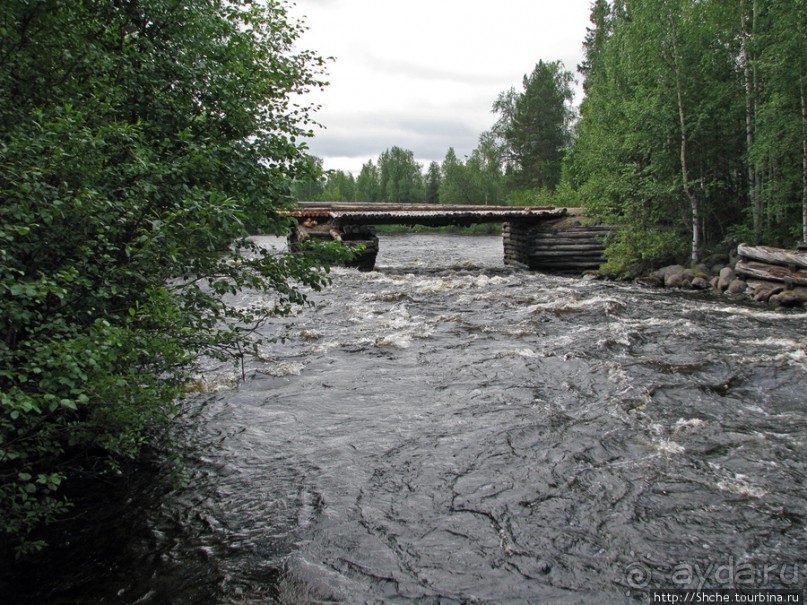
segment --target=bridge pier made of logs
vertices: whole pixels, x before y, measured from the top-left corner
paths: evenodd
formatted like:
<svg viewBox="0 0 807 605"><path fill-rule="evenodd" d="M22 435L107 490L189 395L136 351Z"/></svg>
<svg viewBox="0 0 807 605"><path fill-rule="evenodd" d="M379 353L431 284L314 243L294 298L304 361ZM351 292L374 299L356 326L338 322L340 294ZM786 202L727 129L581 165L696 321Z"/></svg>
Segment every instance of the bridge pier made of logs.
<svg viewBox="0 0 807 605"><path fill-rule="evenodd" d="M590 269L596 269L603 261L604 237L609 232L608 228L585 226L580 209L548 207L471 206L366 203L358 204L319 202L301 202L298 209L289 214L298 220L288 238L291 251L297 251L303 242L313 239L323 241L337 240L352 248L361 249L349 264L365 272L373 269L380 244L373 226L388 224L439 226L453 225L464 226L480 223L503 223L504 261L506 265L547 272L577 273Z"/></svg>
<svg viewBox="0 0 807 605"><path fill-rule="evenodd" d="M585 219L581 209L568 208L564 216L545 220L535 224L507 222L503 226L504 252L505 264L516 266L526 269L551 273L582 273L588 270L595 270L606 261L604 254L606 238L612 232L612 228L600 225L591 225Z"/></svg>

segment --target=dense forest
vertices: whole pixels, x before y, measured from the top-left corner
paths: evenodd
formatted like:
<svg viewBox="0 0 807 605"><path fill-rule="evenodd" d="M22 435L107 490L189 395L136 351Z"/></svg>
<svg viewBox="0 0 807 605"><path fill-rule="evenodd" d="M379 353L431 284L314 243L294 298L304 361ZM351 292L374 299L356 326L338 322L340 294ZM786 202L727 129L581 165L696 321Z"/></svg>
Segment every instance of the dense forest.
<svg viewBox="0 0 807 605"><path fill-rule="evenodd" d="M607 220L623 226L608 255L614 271L630 268L632 262L658 263L668 259L700 259L709 249L734 247L740 241L792 246L796 238L807 239L807 14L807 5L799 0L746 0L730 3L683 0L597 1L592 8L592 26L585 41L586 59L581 68L586 90L567 163L567 183L583 205Z"/></svg>
<svg viewBox="0 0 807 605"><path fill-rule="evenodd" d="M733 3L686 0L598 0L591 5L591 25L584 41L585 61L576 68L586 93L575 116L571 102L572 74L560 63L539 61L532 73L525 76L521 87L502 92L491 106L499 119L479 139L478 147L463 162L450 148L441 164L417 165L412 152L394 146L364 166L357 178L338 170L298 188L298 198L340 201L381 201L462 204L549 204L587 207L594 217L620 227L608 251L607 271L619 275L669 261L698 260L711 250L728 250L741 241L790 246L798 239L807 240L807 4L798 0L742 0Z"/></svg>

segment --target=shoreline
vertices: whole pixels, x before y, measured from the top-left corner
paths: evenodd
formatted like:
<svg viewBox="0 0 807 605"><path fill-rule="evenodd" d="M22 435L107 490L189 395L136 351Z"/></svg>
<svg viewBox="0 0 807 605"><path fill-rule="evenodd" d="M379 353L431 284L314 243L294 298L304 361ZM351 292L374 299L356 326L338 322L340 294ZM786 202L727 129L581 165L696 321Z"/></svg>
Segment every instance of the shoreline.
<svg viewBox="0 0 807 605"><path fill-rule="evenodd" d="M743 298L777 307L796 308L807 308L807 254L781 248L755 247L739 244L736 255L713 255L694 267L688 268L678 264L665 266L635 279L637 283L669 289L710 291L719 296L727 296L734 299Z"/></svg>

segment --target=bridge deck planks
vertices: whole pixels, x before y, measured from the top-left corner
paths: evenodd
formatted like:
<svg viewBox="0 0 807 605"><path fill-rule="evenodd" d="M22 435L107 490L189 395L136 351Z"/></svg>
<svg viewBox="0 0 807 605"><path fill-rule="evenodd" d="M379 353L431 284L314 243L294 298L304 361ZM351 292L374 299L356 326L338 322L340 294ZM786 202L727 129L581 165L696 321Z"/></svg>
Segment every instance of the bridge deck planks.
<svg viewBox="0 0 807 605"><path fill-rule="evenodd" d="M533 223L565 215L567 209L547 206L536 207L435 205L431 204L347 203L325 202L301 202L298 208L288 214L302 221L319 221L326 220L337 225L379 225L390 224L419 225L435 227L452 225L465 226L481 223L493 223L514 222Z"/></svg>

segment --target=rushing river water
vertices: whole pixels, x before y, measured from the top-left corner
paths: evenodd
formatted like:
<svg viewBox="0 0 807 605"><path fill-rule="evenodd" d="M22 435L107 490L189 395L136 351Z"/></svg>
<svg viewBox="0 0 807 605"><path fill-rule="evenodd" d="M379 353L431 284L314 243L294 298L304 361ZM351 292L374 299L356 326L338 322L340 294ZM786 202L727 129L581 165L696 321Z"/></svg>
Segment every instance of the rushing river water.
<svg viewBox="0 0 807 605"><path fill-rule="evenodd" d="M92 553L71 557L69 547L38 593L45 603L635 603L648 601L641 589L739 586L803 589L807 581L807 450L807 316L695 293L671 293L629 285L544 275L505 268L498 236L383 235L376 272L335 269L332 288L310 295L316 307L266 324L266 335L288 336L246 364L246 380L236 383L232 368L210 368L205 377L208 392L189 402L181 437L186 440L188 486L178 490L154 476L131 486L83 549Z"/></svg>

